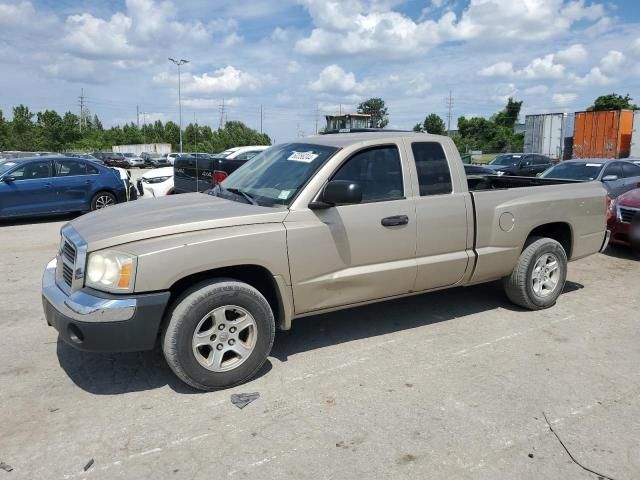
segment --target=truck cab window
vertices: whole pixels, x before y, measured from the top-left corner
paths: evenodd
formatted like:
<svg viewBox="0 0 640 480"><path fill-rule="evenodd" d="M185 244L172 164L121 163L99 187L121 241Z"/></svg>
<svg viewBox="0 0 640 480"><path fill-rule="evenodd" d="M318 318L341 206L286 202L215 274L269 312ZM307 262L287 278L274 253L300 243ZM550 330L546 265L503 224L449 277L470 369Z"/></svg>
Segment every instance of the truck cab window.
<svg viewBox="0 0 640 480"><path fill-rule="evenodd" d="M421 196L447 194L452 192L452 186L450 170L444 151L441 144L437 142L417 142L412 144L413 155L415 160L419 183Z"/></svg>
<svg viewBox="0 0 640 480"><path fill-rule="evenodd" d="M363 203L394 200L404 198L403 190L402 171L399 153L396 146L384 146L363 150L355 154L344 163L331 180L345 180L354 182L360 185Z"/></svg>

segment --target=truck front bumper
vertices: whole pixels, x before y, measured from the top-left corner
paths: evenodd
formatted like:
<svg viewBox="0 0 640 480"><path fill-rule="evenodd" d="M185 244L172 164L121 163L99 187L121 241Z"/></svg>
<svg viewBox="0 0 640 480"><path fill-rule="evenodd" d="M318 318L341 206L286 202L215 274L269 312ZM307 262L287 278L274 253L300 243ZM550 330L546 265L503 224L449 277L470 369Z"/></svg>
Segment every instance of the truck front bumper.
<svg viewBox="0 0 640 480"><path fill-rule="evenodd" d="M64 341L79 350L97 352L120 352L150 350L154 347L159 331L161 323L171 292L165 292L125 296L108 294L84 287L68 295L56 285L55 273L57 261L53 259L46 267L42 281L42 299L45 316L48 324L56 329Z"/></svg>

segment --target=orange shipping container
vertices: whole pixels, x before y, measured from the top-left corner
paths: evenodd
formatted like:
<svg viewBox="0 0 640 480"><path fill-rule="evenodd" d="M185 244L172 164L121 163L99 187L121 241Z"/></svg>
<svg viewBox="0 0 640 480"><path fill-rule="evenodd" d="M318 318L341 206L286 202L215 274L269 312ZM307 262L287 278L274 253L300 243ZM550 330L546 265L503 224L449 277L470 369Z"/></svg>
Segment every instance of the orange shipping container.
<svg viewBox="0 0 640 480"><path fill-rule="evenodd" d="M624 158L629 157L633 124L633 110L617 110L615 111L593 111L575 112L575 118L572 158Z"/></svg>

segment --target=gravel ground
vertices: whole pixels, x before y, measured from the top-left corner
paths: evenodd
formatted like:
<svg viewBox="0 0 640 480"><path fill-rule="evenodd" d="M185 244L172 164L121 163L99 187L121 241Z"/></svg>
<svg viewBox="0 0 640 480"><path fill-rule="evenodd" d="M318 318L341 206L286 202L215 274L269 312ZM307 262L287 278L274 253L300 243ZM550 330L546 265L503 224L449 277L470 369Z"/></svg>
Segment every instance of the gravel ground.
<svg viewBox="0 0 640 480"><path fill-rule="evenodd" d="M178 478L337 479L404 478L481 479L582 479L597 478L574 464L545 424L543 410L573 455L586 466L617 479L640 479L640 294L640 263L622 250L613 250L571 264L565 293L554 308L538 312L523 311L507 303L498 283L451 290L298 320L291 331L279 333L270 360L254 381L227 391L199 393L181 385L166 366L160 352L109 355L83 354L59 342L55 331L44 321L40 297L40 276L47 261L54 256L63 219L6 223L0 224L3 252L0 262L0 289L3 293L0 316L0 461L14 468L11 473L0 469L0 478ZM260 392L260 398L241 410L230 403L231 393Z"/></svg>

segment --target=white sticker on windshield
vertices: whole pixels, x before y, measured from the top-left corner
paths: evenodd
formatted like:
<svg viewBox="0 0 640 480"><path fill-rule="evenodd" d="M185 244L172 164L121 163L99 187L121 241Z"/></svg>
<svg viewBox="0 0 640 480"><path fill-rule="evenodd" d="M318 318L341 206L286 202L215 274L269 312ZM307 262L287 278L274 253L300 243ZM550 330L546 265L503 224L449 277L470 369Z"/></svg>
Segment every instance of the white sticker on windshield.
<svg viewBox="0 0 640 480"><path fill-rule="evenodd" d="M292 155L288 156L288 160L309 163L316 159L319 156L311 151L305 152L301 152L293 151Z"/></svg>
<svg viewBox="0 0 640 480"><path fill-rule="evenodd" d="M289 195L290 195L290 191L288 190L282 190L278 196L278 199L282 199L284 200L288 199Z"/></svg>
<svg viewBox="0 0 640 480"><path fill-rule="evenodd" d="M601 165L602 164L587 163L586 166L589 167L600 167Z"/></svg>
<svg viewBox="0 0 640 480"><path fill-rule="evenodd" d="M521 155L512 155L513 158L521 158Z"/></svg>

